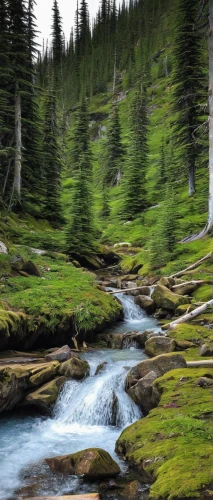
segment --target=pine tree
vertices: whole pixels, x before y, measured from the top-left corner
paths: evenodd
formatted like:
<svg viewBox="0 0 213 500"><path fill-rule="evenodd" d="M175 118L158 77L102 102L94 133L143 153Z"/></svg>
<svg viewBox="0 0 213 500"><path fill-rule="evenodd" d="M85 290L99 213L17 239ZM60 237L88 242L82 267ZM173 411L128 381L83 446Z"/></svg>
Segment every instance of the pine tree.
<svg viewBox="0 0 213 500"><path fill-rule="evenodd" d="M146 174L148 165L148 154L149 150L148 145L148 126L146 93L141 91L137 92L132 102L130 113L130 134L126 168L123 180L123 213L125 217L133 219L139 215L147 206Z"/></svg>
<svg viewBox="0 0 213 500"><path fill-rule="evenodd" d="M195 191L195 169L198 156L197 131L200 121L199 103L203 92L203 71L201 61L201 43L203 39L203 35L197 24L199 16L198 12L200 0L179 0L177 19L177 27L175 37L174 56L175 70L173 76L173 84L175 89L173 95L173 110L176 114L174 126L174 137L179 148L179 154L182 163L186 165L186 170L188 174L189 196L193 195Z"/></svg>
<svg viewBox="0 0 213 500"><path fill-rule="evenodd" d="M55 68L60 67L62 59L63 45L63 38L62 19L60 15L60 14L57 0L54 0L52 11L53 11L53 15L52 34L52 44L53 60L53 64L57 67Z"/></svg>
<svg viewBox="0 0 213 500"><path fill-rule="evenodd" d="M71 157L71 171L74 172L79 169L79 159L80 155L86 151L90 151L90 143L89 126L89 122L87 108L86 101L84 98L78 110L75 125L75 129L72 140ZM90 170L90 175L92 171L91 162L88 162L88 167Z"/></svg>
<svg viewBox="0 0 213 500"><path fill-rule="evenodd" d="M11 113L11 109L9 105L9 99L12 97L9 91L11 79L9 56L9 41L7 8L5 0L0 0L0 203L2 203L3 197L5 194L10 167L9 150L8 152L9 142L9 137L11 137L12 131L8 121L9 116Z"/></svg>
<svg viewBox="0 0 213 500"><path fill-rule="evenodd" d="M116 185L120 180L122 172L122 165L124 153L124 148L122 144L121 137L121 131L119 119L119 113L117 104L113 103L111 113L109 119L109 125L108 125L106 141L104 154L105 158L105 163L104 168L103 179L104 185L109 186Z"/></svg>
<svg viewBox="0 0 213 500"><path fill-rule="evenodd" d="M43 143L43 174L45 185L45 192L44 215L49 221L58 223L63 221L61 210L60 196L61 188L61 177L62 163L59 143L58 138L58 130L56 102L56 97L54 92L49 89L46 96L44 104L44 120Z"/></svg>
<svg viewBox="0 0 213 500"><path fill-rule="evenodd" d="M77 126L75 132L75 142L79 142L78 152L75 150L76 155L75 172L75 184L73 192L71 211L71 220L67 227L66 236L68 254L76 258L81 255L86 255L94 252L95 246L94 228L93 224L92 205L92 181L91 174L92 170L91 161L91 153L88 141L88 129L85 128L85 124L88 123L86 103L84 99L79 109ZM81 135L77 132L81 130Z"/></svg>
<svg viewBox="0 0 213 500"><path fill-rule="evenodd" d="M171 183L167 183L165 191L165 199L158 210L159 210L157 221L150 243L150 263L153 268L159 268L165 265L170 259L171 261L171 256L174 251L177 240L177 231L178 227L177 223L178 219L177 204L175 195L173 187Z"/></svg>

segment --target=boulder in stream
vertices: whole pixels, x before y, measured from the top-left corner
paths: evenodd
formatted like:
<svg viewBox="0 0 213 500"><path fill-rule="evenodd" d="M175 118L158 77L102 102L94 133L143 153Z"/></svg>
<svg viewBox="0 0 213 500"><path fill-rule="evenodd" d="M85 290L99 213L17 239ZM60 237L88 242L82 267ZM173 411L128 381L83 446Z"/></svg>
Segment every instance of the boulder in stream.
<svg viewBox="0 0 213 500"><path fill-rule="evenodd" d="M155 310L155 304L151 297L147 296L149 295L145 295L139 294L141 295L136 296L134 300L136 305L137 305L143 309L149 314L152 314Z"/></svg>
<svg viewBox="0 0 213 500"><path fill-rule="evenodd" d="M178 368L186 368L187 364L182 354L178 353L169 353L167 354L162 354L151 359L145 360L141 362L134 367L130 370L127 376L126 382L126 386L127 390L132 386L133 386L137 383L139 379L141 379L147 375L148 373L152 371L156 373L158 377L171 370Z"/></svg>
<svg viewBox="0 0 213 500"><path fill-rule="evenodd" d="M87 361L83 360L76 356L64 362L60 365L59 372L61 375L65 375L67 377L71 377L71 378L79 380L84 378L89 375L90 369L90 367Z"/></svg>
<svg viewBox="0 0 213 500"><path fill-rule="evenodd" d="M59 394L61 388L67 380L67 377L61 376L45 384L35 391L27 395L25 399L22 404L25 406L30 405L36 406L40 410L48 414L49 414L53 406L56 401Z"/></svg>
<svg viewBox="0 0 213 500"><path fill-rule="evenodd" d="M158 284L155 288L153 293L152 294L152 298L158 308L162 308L170 311L174 311L179 306L188 302L188 299L185 297L174 293L165 286L161 285Z"/></svg>
<svg viewBox="0 0 213 500"><path fill-rule="evenodd" d="M73 475L78 475L82 476L86 479L92 479L107 478L116 477L120 472L120 468L118 464L113 460L109 453L102 449L98 448L89 448L78 452L67 455L54 457L45 459L45 461L52 470L62 473Z"/></svg>
<svg viewBox="0 0 213 500"><path fill-rule="evenodd" d="M69 346L67 344L59 349L45 356L46 361L49 361L56 360L60 362L66 361L71 358L72 354L73 355Z"/></svg>
<svg viewBox="0 0 213 500"><path fill-rule="evenodd" d="M148 339L145 344L145 352L148 356L153 357L157 356L161 354L173 352L175 351L176 344L175 340L164 336L156 336Z"/></svg>

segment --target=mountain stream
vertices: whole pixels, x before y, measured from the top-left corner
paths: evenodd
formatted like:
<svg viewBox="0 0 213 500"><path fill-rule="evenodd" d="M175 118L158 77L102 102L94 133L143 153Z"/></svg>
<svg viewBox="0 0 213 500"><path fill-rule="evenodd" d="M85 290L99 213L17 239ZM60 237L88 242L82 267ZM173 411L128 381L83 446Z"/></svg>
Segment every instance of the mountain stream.
<svg viewBox="0 0 213 500"><path fill-rule="evenodd" d="M141 418L141 411L124 391L125 378L128 370L146 357L142 349L137 349L134 344L128 344L126 349L120 350L105 349L91 351L83 355L90 365L90 376L82 381L71 380L67 381L56 403L52 417L27 416L20 413L14 413L0 418L0 500L14 500L28 496L79 494L84 492L97 491L97 485L84 483L82 479L75 476L65 476L51 472L47 465L43 463L43 458L71 453L90 447L99 447L107 450L120 465L121 469L125 471L125 465L114 452L115 443L123 428ZM114 326L109 333L122 333L135 330L140 331L151 329L157 332L159 328L156 321L135 305L133 297L122 294L117 295L124 306L124 320ZM102 362L106 362L103 371L95 375L97 366Z"/></svg>

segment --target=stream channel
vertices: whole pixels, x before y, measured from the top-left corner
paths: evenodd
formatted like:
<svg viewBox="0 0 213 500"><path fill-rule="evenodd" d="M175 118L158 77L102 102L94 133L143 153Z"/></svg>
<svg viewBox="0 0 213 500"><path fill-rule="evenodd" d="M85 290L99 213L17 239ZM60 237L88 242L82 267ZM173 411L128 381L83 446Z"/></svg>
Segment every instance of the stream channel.
<svg viewBox="0 0 213 500"><path fill-rule="evenodd" d="M14 500L28 496L79 494L97 490L97 484L86 483L80 478L51 472L48 466L42 462L44 458L71 453L91 447L99 447L107 450L120 465L121 469L125 472L125 465L114 452L115 443L123 428L142 417L140 410L124 391L124 387L126 375L130 368L146 358L142 349L130 344L126 349L120 350L104 349L91 351L81 356L90 363L90 376L83 381L67 380L56 404L51 418L34 416L28 416L18 413L8 414L0 419L0 500ZM109 333L123 333L135 330L142 332L148 329L159 331L156 320L149 316L136 305L132 296L118 294L124 308L124 320L113 327ZM95 376L96 366L105 361L107 362L102 372ZM117 410L116 415L114 407L115 395L117 402Z"/></svg>

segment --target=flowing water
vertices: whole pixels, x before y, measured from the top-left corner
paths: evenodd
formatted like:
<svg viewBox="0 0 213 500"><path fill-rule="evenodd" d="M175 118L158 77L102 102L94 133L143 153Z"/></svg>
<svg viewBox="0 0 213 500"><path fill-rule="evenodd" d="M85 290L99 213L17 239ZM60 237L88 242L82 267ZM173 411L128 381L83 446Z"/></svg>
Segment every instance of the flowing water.
<svg viewBox="0 0 213 500"><path fill-rule="evenodd" d="M55 406L53 418L45 418L15 414L0 419L0 500L15 500L18 496L18 491L21 496L58 495L96 491L94 485L85 484L80 478L64 476L52 473L42 460L46 457L71 453L90 447L100 447L108 451L120 464L121 468L125 471L125 466L115 454L114 449L116 440L124 427L140 418L141 412L124 391L125 377L129 369L146 357L142 351L130 345L126 350L95 350L84 355L90 365L90 377L82 381L71 380L66 383ZM119 294L119 298L122 302L124 307L124 320L113 328L114 332L143 331L148 328L159 330L155 320L147 316L140 308L135 305L132 297ZM103 369L99 374L95 375L97 366L104 361L106 362Z"/></svg>

